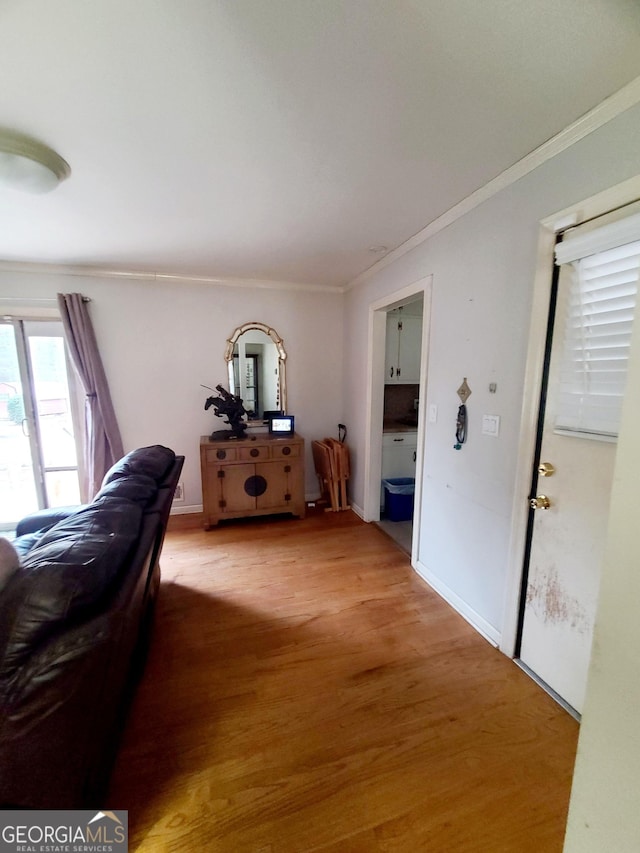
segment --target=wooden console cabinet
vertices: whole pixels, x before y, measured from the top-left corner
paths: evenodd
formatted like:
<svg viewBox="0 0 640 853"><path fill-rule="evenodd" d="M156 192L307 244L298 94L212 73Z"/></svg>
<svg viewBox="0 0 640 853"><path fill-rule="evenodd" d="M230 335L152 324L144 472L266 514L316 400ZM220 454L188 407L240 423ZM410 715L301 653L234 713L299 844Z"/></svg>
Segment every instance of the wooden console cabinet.
<svg viewBox="0 0 640 853"><path fill-rule="evenodd" d="M200 447L204 527L209 529L223 519L282 513L289 513L302 518L305 514L304 483L304 441L300 436L278 437L262 435L236 440L211 441L206 435L200 438Z"/></svg>

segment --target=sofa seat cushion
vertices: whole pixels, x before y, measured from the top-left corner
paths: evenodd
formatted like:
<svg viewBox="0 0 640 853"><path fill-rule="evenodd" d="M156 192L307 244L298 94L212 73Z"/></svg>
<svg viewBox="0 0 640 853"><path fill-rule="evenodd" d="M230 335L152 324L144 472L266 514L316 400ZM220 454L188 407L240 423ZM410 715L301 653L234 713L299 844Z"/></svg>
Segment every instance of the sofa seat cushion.
<svg viewBox="0 0 640 853"><path fill-rule="evenodd" d="M105 476L102 482L102 488L117 478L127 477L132 474L150 477L159 484L165 477L175 461L175 453L169 448L159 445L154 445L146 447L139 448L127 454L112 466Z"/></svg>
<svg viewBox="0 0 640 853"><path fill-rule="evenodd" d="M0 677L5 677L22 664L33 650L50 636L98 612L112 590L138 537L142 515L142 507L134 502L106 495L82 508L76 513L44 533L38 542L24 557L21 568L10 579L0 599Z"/></svg>

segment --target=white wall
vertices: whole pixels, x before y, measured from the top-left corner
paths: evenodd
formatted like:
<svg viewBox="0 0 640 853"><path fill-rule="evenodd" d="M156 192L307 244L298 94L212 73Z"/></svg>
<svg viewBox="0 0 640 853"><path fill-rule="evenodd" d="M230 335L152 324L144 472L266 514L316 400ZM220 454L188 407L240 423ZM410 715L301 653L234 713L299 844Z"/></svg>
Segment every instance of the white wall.
<svg viewBox="0 0 640 853"><path fill-rule="evenodd" d="M110 279L0 270L0 305L3 314L10 314L19 300L54 299L57 292L80 292L92 298L90 309L126 451L146 444L161 443L186 456L184 471L185 507L199 507L202 500L199 461L199 437L221 427L221 421L203 407L209 393L199 383L214 387L218 383L229 386L224 356L226 341L237 327L252 320L271 325L282 338L287 354L288 410L296 416L296 429L307 441L306 494L317 497L318 489L310 451L311 439L337 435L337 425L341 418L341 398L343 295L324 291L306 292L282 289L234 287L184 281L176 282L117 278Z"/></svg>
<svg viewBox="0 0 640 853"><path fill-rule="evenodd" d="M529 319L540 219L640 172L640 108L635 107L529 174L348 293L345 308L345 422L349 425L353 459L352 501L362 507L364 502L365 390L367 375L367 318L370 303L432 273L433 289L427 398L420 405L438 405L438 423L427 425L422 504L418 509L422 533L417 563L448 594L463 601L468 613L498 642L502 628L513 495L518 446ZM456 391L465 375L473 393L468 401L469 438L462 450L454 450L455 417L459 403ZM481 414L497 414L501 416L500 438L481 436ZM497 382L497 394L489 394L488 385Z"/></svg>
<svg viewBox="0 0 640 853"><path fill-rule="evenodd" d="M640 620L637 615L640 598L640 546L638 540L638 473L640 469L640 441L638 430L640 419L640 322L634 325L628 377L628 391L624 402L610 509L608 541L602 577L585 705L580 734L565 845L566 853L600 853L606 849L620 853L636 853L640 848L640 810L637 803L640 786L640 727L638 723L640 704Z"/></svg>

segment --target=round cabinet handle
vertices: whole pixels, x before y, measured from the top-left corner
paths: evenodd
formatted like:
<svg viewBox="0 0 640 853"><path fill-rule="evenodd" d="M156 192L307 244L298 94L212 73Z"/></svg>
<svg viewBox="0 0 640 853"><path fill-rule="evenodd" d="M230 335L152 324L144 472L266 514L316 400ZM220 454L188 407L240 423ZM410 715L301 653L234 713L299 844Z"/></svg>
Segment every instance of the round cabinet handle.
<svg viewBox="0 0 640 853"><path fill-rule="evenodd" d="M282 449L282 455L285 456L289 456L291 453L291 448L287 446Z"/></svg>
<svg viewBox="0 0 640 853"><path fill-rule="evenodd" d="M260 453L259 449L255 448L252 448L250 451L250 455L255 458L256 456L257 458L260 454Z"/></svg>
<svg viewBox="0 0 640 853"><path fill-rule="evenodd" d="M216 453L216 457L220 460L224 460L226 457L226 451L222 450L218 450Z"/></svg>

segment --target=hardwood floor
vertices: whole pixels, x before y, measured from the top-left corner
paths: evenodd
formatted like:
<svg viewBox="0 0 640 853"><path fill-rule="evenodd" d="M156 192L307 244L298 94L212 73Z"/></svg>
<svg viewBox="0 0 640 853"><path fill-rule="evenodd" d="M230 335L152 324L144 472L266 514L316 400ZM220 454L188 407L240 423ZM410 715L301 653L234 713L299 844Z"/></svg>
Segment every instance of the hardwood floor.
<svg viewBox="0 0 640 853"><path fill-rule="evenodd" d="M167 533L162 560L163 581L149 662L132 709L112 779L108 807L129 809L130 851L224 851L230 853L416 853L561 851L578 730L577 724L508 659L494 649L414 574L404 553L375 526L362 523L353 513L321 513L299 520L235 523L212 531L186 530Z"/></svg>

